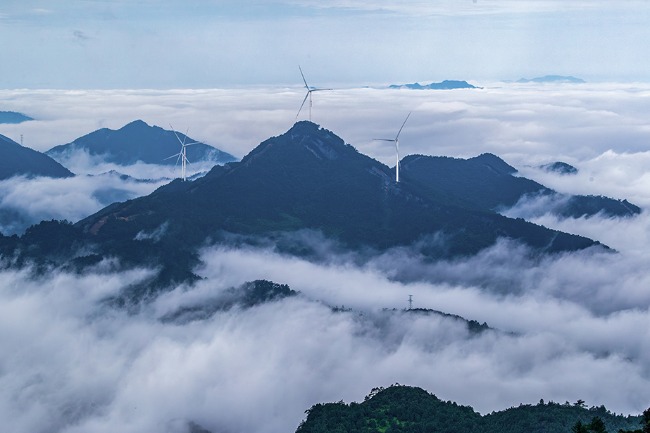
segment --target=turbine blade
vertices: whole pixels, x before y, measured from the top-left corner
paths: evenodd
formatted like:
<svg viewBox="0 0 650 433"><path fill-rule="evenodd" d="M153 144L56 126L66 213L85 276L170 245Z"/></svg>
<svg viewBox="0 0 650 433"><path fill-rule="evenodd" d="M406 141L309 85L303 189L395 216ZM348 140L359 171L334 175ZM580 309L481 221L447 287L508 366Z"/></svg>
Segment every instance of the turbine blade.
<svg viewBox="0 0 650 433"><path fill-rule="evenodd" d="M335 89L329 88L313 88L309 91L313 92L318 91L328 91L333 90Z"/></svg>
<svg viewBox="0 0 650 433"><path fill-rule="evenodd" d="M301 68L299 64L299 69L303 80L306 88L309 90L309 87L306 81L305 77Z"/></svg>
<svg viewBox="0 0 650 433"><path fill-rule="evenodd" d="M394 139L390 139L378 138L374 138L371 140L376 141L380 141L393 142L397 141Z"/></svg>
<svg viewBox="0 0 650 433"><path fill-rule="evenodd" d="M186 130L186 132L183 138L183 140L182 145L185 146L185 142L188 137L187 136L188 132L189 134L189 126Z"/></svg>
<svg viewBox="0 0 650 433"><path fill-rule="evenodd" d="M411 114L411 112L409 112L405 120L399 130L397 134L396 139L397 140L403 128Z"/></svg>
<svg viewBox="0 0 650 433"><path fill-rule="evenodd" d="M174 157L176 157L180 154L178 153L173 155L172 155L163 159L164 160L170 159Z"/></svg>
<svg viewBox="0 0 650 433"><path fill-rule="evenodd" d="M175 130L171 124L170 125L170 129L171 127L172 131L181 145L182 145L183 142L182 141Z"/></svg>
<svg viewBox="0 0 650 433"><path fill-rule="evenodd" d="M296 120L297 119L307 99L310 95L311 93L312 92L308 91L304 98L296 116Z"/></svg>

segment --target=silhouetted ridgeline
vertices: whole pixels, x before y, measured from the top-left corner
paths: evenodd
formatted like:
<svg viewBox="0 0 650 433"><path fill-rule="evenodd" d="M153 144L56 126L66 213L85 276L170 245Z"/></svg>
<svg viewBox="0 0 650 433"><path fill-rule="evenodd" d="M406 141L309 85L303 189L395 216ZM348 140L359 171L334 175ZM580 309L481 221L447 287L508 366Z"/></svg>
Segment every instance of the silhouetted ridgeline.
<svg viewBox="0 0 650 433"><path fill-rule="evenodd" d="M214 147L199 142L181 133L163 129L157 126L150 126L141 120L136 120L117 130L103 128L78 138L70 143L56 146L46 152L52 158L61 161L79 152L84 152L92 156L102 157L103 161L122 165L130 165L139 161L145 163L161 165L173 165L177 163L177 158L167 158L179 152L180 141L187 143L197 143L187 147L187 157L191 162L204 161L210 161L219 164L235 161L235 157Z"/></svg>
<svg viewBox="0 0 650 433"><path fill-rule="evenodd" d="M113 204L75 224L51 221L29 228L23 237L0 238L0 253L14 264L36 263L40 266L63 266L80 271L106 258L118 258L124 266L144 266L160 270L156 277L132 288L129 297L137 300L171 284L199 279L192 271L199 262L198 249L207 243L230 244L272 245L281 252L308 258L314 248L294 233L307 231L329 239L342 250L372 254L396 247L418 246L418 253L431 260L472 255L495 244L499 238L508 238L527 246L534 255L580 250L600 246L599 242L498 214L493 207L510 205L531 192L541 194L553 192L532 181L512 176L514 169L494 155L486 154L467 160L418 156L406 157L403 162L403 180L396 184L392 169L359 152L333 133L307 121L301 121L284 134L264 141L240 161L214 167L207 175L194 181L175 180L144 197ZM603 198L587 198L568 208L570 214L576 207L587 213L604 212L633 214L639 209L629 203ZM143 121L124 127L151 130Z"/></svg>
<svg viewBox="0 0 650 433"><path fill-rule="evenodd" d="M526 178L515 176L517 170L495 155L487 153L468 159L419 155L409 155L404 158L400 167L403 179L411 182L421 188L421 193L435 200L442 200L465 208L491 211L514 206L521 200L544 197L556 199L548 212L563 217L580 217L601 214L608 217L630 217L640 213L640 208L624 200L617 200L601 196L574 196L561 194L536 182Z"/></svg>
<svg viewBox="0 0 650 433"><path fill-rule="evenodd" d="M21 176L32 177L43 176L55 178L61 178L74 176L72 173L56 161L45 154L23 146L5 136L0 134L0 179L7 179L16 176Z"/></svg>
<svg viewBox="0 0 650 433"><path fill-rule="evenodd" d="M587 425L596 417L602 420L607 431L611 433L615 433L622 429L627 430L639 428L642 418L638 416L625 416L612 414L603 407L586 408L581 402L563 404L541 401L536 405L522 405L483 416L476 412L470 406L462 406L450 401L446 402L419 388L399 385L394 385L385 389L381 388L374 389L364 402L346 404L342 402L335 403L317 404L308 410L306 418L297 429L295 433L330 433L334 432L357 433L419 433L424 432L449 433L569 433L578 421Z"/></svg>
<svg viewBox="0 0 650 433"><path fill-rule="evenodd" d="M443 90L466 89L476 89L477 87L471 84L466 81L460 80L445 80L441 82L433 82L429 84L412 83L410 84L394 84L389 86L389 88L394 89L404 89L422 90L426 89L433 90Z"/></svg>
<svg viewBox="0 0 650 433"><path fill-rule="evenodd" d="M33 118L26 115L18 112L8 111L0 111L0 124L18 124L27 121L34 120Z"/></svg>

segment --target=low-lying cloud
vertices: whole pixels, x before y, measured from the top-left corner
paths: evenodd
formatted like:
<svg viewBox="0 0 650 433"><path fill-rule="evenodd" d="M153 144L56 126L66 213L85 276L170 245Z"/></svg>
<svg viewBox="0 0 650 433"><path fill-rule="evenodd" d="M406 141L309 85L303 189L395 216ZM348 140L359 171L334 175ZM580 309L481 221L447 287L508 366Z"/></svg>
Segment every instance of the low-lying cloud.
<svg viewBox="0 0 650 433"><path fill-rule="evenodd" d="M145 182L131 178L125 178L115 171L98 175L79 175L74 177L59 179L44 177L30 178L16 177L0 181L0 231L4 234L22 234L26 228L43 220L66 220L75 222L102 209L110 204L149 194L158 187L168 183L167 179Z"/></svg>
<svg viewBox="0 0 650 433"><path fill-rule="evenodd" d="M156 182L160 184L162 182L168 182L181 176L181 163L171 164L154 164L145 163L141 161L128 165L122 165L111 162L107 162L105 155L92 155L84 149L76 149L61 155L57 156L57 161L75 174L97 175L107 173L114 173L126 175L131 177L135 180ZM189 161L186 166L187 178L197 175L201 175L209 170L216 164L212 161L201 160L199 161Z"/></svg>
<svg viewBox="0 0 650 433"><path fill-rule="evenodd" d="M211 247L203 251L204 266L197 270L206 278L191 286L177 286L137 312L119 311L101 301L151 274L146 269L115 273L108 264L82 276L56 272L34 281L28 272L4 271L0 275L0 343L4 348L0 364L0 414L15 432L97 432L186 431L190 421L213 431L293 431L304 415L303 411L319 401L360 400L374 387L398 382L423 387L443 398L470 405L484 413L542 399L560 402L582 399L617 412L640 413L650 402L649 297L642 289L650 273L643 267L627 268L625 256L595 251L553 257L534 262L509 262L498 257L517 250L515 245L498 245L478 256L454 262L427 264L406 253L371 259L359 267L333 256L330 263L316 263L283 255L268 248ZM160 320L181 308L203 303L246 281L261 278L287 283L301 295L245 309L234 307L203 320L177 323ZM440 310L488 323L494 330L472 335L463 323L452 318L404 313L409 293L418 307ZM506 275L520 287L510 292L491 291L485 282ZM401 280L389 274L404 267L423 268L418 279ZM427 268L463 271L464 278L430 277ZM336 312L330 306L346 307ZM593 273L606 267L610 272Z"/></svg>
<svg viewBox="0 0 650 433"><path fill-rule="evenodd" d="M205 278L194 285L175 287L138 311L120 311L101 301L150 276L151 270L116 271L113 264L103 263L83 276L54 271L36 280L28 271L0 271L0 416L14 432L185 432L190 421L214 432L294 431L308 407L318 402L362 400L371 388L397 382L426 388L441 398L467 404L484 413L524 403L582 400L621 413L639 413L650 405L650 270L650 239L647 111L650 91L646 86L592 85L570 86L497 85L473 91L404 91L356 89L318 93L314 99L313 118L365 153L392 165L393 149L371 139L393 134L408 111L414 111L400 137L402 152L467 157L493 151L527 176L563 193L600 194L627 199L645 209L636 218L560 218L536 212L532 222L599 240L617 252L594 249L542 258L507 239L470 258L429 262L416 246L393 249L380 254L344 253L317 233L301 232L279 242L308 244L314 253L309 260L283 254L272 244L206 247L201 253L204 264L195 271ZM25 134L26 142L42 150L70 141L101 126L117 128L139 117L151 124L191 126L192 136L241 157L261 141L289 129L304 93L294 88L285 90L125 91L0 91L8 108L38 117L38 121L3 126L5 135ZM107 185L128 194L144 194L158 186L110 176L63 179L12 179L0 183L2 208L12 206L32 218L78 219L104 205L97 192ZM246 309L238 307L183 324L160 320L178 309L213 299L231 288L259 278L287 284L302 295ZM496 330L472 335L461 322L450 318L403 313L411 294L416 308L429 308L487 323ZM576 176L562 176L535 168L560 159L580 169ZM164 237L164 227L140 236ZM527 211L521 205L505 214ZM445 242L434 236L421 242Z"/></svg>

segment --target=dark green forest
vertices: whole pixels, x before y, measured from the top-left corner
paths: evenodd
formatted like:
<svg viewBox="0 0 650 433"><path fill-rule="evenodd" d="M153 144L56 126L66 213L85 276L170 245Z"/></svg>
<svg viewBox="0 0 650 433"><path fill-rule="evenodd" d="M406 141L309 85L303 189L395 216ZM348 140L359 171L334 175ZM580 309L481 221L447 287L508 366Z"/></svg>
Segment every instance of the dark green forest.
<svg viewBox="0 0 650 433"><path fill-rule="evenodd" d="M535 405L525 404L485 415L478 414L472 407L459 405L450 401L444 401L420 388L395 384L387 388L374 388L363 402L346 404L342 402L318 404L306 411L307 416L295 433L496 433L650 433L650 409L642 416L626 416L613 414L604 407L586 407L583 401L559 403L541 401Z"/></svg>

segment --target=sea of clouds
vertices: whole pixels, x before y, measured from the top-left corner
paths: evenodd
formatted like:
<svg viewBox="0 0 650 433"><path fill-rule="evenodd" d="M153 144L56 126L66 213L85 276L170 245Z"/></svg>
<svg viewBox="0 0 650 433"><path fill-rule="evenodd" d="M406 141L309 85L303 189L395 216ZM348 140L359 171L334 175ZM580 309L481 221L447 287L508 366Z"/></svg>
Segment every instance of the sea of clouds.
<svg viewBox="0 0 650 433"><path fill-rule="evenodd" d="M539 401L574 402L581 399L619 413L637 414L650 406L650 219L646 210L650 204L650 128L645 117L650 107L650 86L609 84L565 85L526 85L498 83L481 89L452 91L346 89L314 94L313 120L372 157L391 165L394 149L371 138L393 136L408 112L413 112L400 137L401 153L470 157L485 152L496 153L526 176L564 193L601 194L631 201L645 210L632 219L561 219L540 213L534 198L503 213L531 218L536 223L599 240L617 252L598 249L541 258L506 239L473 257L437 262L426 261L417 248L396 248L376 255L345 254L315 233L295 233L301 242L312 242L319 250L319 260L305 260L281 254L272 247L207 247L200 252L204 263L195 271L205 278L194 285L175 287L136 311L121 311L101 301L154 273L149 269L118 270L113 262L101 263L83 276L54 270L38 279L27 270L0 271L0 416L13 432L185 432L193 422L213 432L294 431L312 404L328 401L359 401L374 387L399 383L423 387L443 399L470 405L482 413ZM117 129L136 118L161 126L190 127L191 136L240 157L265 139L290 129L304 93L294 89L79 91L0 91L2 109L24 112L38 120L17 125L0 125L0 133L42 151L103 127ZM33 218L64 218L75 221L106 206L96 193L107 186L122 191L125 199L149 193L159 185L113 175L100 182L97 177L81 175L71 179L12 179L0 183L0 208L10 205ZM288 284L301 295L247 309L237 307L198 321L177 323L161 320L178 309L207 302L229 289L258 278ZM456 319L402 313L411 294L415 307L439 310L489 324L495 331L473 335ZM538 165L560 160L576 166L580 173L571 177L545 172ZM151 177L144 168L113 168L136 177Z"/></svg>

